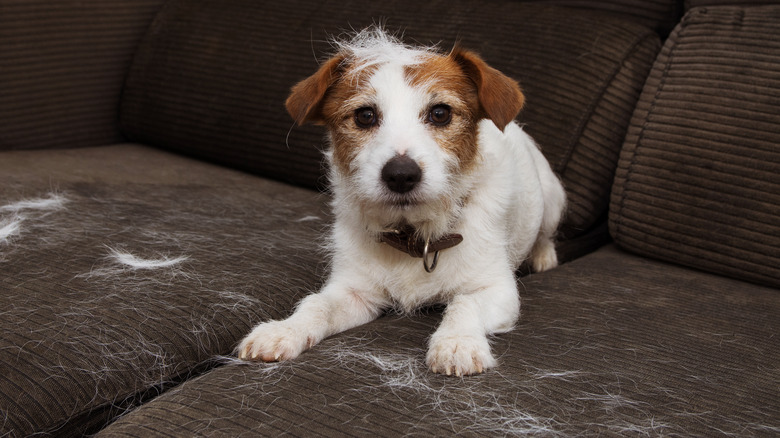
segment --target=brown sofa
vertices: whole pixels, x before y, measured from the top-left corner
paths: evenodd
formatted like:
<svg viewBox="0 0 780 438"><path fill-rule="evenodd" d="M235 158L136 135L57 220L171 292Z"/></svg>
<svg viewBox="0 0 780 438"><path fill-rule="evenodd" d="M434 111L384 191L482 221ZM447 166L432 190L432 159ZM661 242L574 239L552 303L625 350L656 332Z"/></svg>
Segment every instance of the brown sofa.
<svg viewBox="0 0 780 438"><path fill-rule="evenodd" d="M780 432L780 8L777 2L710 0L601 0L402 2L210 0L76 1L0 0L0 436L403 436L571 436L777 436ZM404 31L405 39L449 47L457 40L521 82L528 101L519 119L538 142L566 187L570 202L558 245L563 265L542 274L519 275L523 313L515 330L492 340L501 365L482 375L458 379L430 373L424 365L424 347L441 316L441 308L423 309L414 315L387 314L374 322L328 339L294 361L274 365L236 361L232 350L254 323L287 315L302 296L317 290L327 272L327 257L319 246L329 221L320 129L294 127L282 106L290 86L313 71L328 51L327 36L380 21Z"/></svg>

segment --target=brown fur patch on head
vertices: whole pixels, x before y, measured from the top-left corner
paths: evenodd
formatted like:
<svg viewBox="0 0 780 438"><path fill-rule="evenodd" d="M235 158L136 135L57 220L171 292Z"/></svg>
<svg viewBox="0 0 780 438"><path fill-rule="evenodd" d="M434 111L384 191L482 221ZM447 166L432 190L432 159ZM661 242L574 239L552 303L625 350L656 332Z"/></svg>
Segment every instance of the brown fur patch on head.
<svg viewBox="0 0 780 438"><path fill-rule="evenodd" d="M369 132L357 128L353 122L356 109L365 106L374 106L371 101L372 91L367 87L363 86L374 69L370 67L360 69L359 73L351 70L348 57L342 53L328 60L311 76L295 85L286 102L287 111L299 125L310 123L328 126L332 141L334 162L342 172L348 172L350 163L360 147L367 139Z"/></svg>
<svg viewBox="0 0 780 438"><path fill-rule="evenodd" d="M489 66L476 54L456 47L449 55L426 54L425 59L405 67L406 79L411 87L422 89L429 98L428 105L421 109L420 120L428 125L432 134L442 149L451 153L457 160L457 168L462 172L473 166L478 155L477 140L477 124L481 118L490 118L500 130L513 120L522 107L524 98L517 82ZM363 145L367 144L381 123L369 129L355 125L356 110L366 107L373 108L380 122L382 109L377 104L375 90L368 86L369 78L379 66L374 64L357 68L349 65L355 60L343 53L325 62L316 73L294 86L286 104L288 111L298 124L311 123L327 125L331 136L334 163L345 174L352 173L351 163ZM451 110L451 121L444 125L429 123L430 110L439 105L444 105Z"/></svg>
<svg viewBox="0 0 780 438"><path fill-rule="evenodd" d="M480 107L477 87L462 70L454 59L448 56L434 55L424 62L406 68L406 76L411 86L424 89L430 97L430 102L420 115L421 119L427 120L430 112L436 105L445 105L450 108L452 120L447 125L439 126L429 123L431 132L439 145L457 158L459 171L467 171L475 162L478 154L477 139L477 124L479 120Z"/></svg>
<svg viewBox="0 0 780 438"><path fill-rule="evenodd" d="M331 86L322 102L322 111L324 115L324 121L329 130L334 163L344 175L355 171L351 167L351 163L363 145L368 143L374 129L367 129L358 127L355 122L356 110L367 107L373 108L377 113L377 117L381 119L381 109L376 105L375 98L376 92L368 84L370 75L376 70L372 67L367 67L357 72L351 71L347 68L341 78Z"/></svg>

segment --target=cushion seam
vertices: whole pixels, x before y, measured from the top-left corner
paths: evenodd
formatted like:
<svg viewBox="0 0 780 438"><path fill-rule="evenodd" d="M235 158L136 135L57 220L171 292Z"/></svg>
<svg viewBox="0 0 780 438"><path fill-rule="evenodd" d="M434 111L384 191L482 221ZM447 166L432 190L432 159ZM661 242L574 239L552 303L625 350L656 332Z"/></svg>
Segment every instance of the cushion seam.
<svg viewBox="0 0 780 438"><path fill-rule="evenodd" d="M578 141L589 125L594 115L595 109L601 104L607 91L614 82L616 77L624 67L629 55L636 51L637 48L655 33L648 29L636 38L628 48L621 54L620 60L600 86L598 94L598 98L589 104L582 118L577 129L572 135L569 141L571 147L567 148L566 154L560 159L557 167L561 169L561 175L569 166L570 160L579 143Z"/></svg>
<svg viewBox="0 0 780 438"><path fill-rule="evenodd" d="M683 37L684 32L687 28L687 20L683 19L680 24L678 32L670 37L668 41L672 44L669 51L662 74L651 102L637 137L630 159L622 185L620 197L617 206L614 237L619 238L623 224L623 211L625 204L629 197L627 188L631 181L640 147L643 140L655 108L665 87L669 72L673 64L680 41Z"/></svg>

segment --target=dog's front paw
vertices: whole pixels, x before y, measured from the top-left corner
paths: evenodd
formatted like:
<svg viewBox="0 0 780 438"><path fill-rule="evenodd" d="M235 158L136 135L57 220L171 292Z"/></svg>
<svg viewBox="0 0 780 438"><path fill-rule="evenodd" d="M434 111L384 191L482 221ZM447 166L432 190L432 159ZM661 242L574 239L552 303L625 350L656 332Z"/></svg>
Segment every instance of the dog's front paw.
<svg viewBox="0 0 780 438"><path fill-rule="evenodd" d="M427 354L426 363L433 372L442 374L460 376L478 374L489 368L494 367L497 363L491 353L487 339L483 336L454 336L438 338L434 334Z"/></svg>
<svg viewBox="0 0 780 438"><path fill-rule="evenodd" d="M238 358L245 360L261 360L267 362L273 362L294 359L315 342L300 330L285 321L271 321L257 326L242 340L238 347Z"/></svg>

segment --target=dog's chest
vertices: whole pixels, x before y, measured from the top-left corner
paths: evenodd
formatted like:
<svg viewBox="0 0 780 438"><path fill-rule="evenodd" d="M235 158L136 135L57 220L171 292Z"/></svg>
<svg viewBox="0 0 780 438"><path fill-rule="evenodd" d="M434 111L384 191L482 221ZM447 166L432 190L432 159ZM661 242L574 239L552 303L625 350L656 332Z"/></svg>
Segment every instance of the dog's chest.
<svg viewBox="0 0 780 438"><path fill-rule="evenodd" d="M401 310L410 311L423 305L446 302L457 287L459 276L452 265L453 259L458 252L458 247L442 251L440 255L439 264L433 272L426 272L421 258L413 257L382 244L373 271L372 277L376 284L377 289L383 291Z"/></svg>

